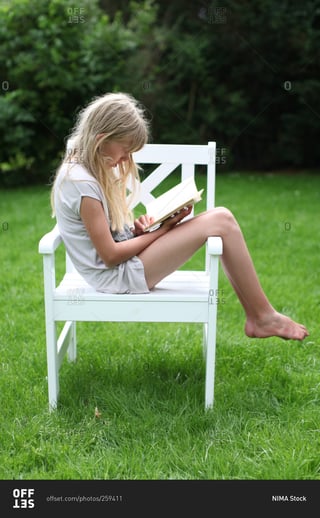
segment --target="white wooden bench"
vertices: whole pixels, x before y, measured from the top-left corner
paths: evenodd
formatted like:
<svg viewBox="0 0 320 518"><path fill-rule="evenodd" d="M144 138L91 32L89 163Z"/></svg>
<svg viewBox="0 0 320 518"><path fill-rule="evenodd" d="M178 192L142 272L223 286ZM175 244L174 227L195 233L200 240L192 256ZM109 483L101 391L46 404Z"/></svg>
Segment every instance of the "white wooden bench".
<svg viewBox="0 0 320 518"><path fill-rule="evenodd" d="M59 283L56 278L55 253L62 241L57 224L53 229L42 237L39 243L39 253L43 255L44 292L47 358L49 410L57 408L59 389L59 373L65 353L70 361L75 361L77 353L76 340L76 321L129 322L177 322L202 323L204 328L204 355L206 368L205 381L205 409L212 407L214 400L214 384L217 314L216 298L218 286L219 257L222 253L222 239L218 237L210 237L205 245L206 249L204 265L201 271L189 271L179 270L170 275L157 285L149 294L113 294L99 293L89 286L75 270L67 254L65 274ZM135 206L140 202L145 205L153 198L152 190L181 165L181 180L195 174L195 166L199 164L206 166L207 179L206 192L206 209L214 208L215 192L215 172L216 150L215 142L209 142L208 145L184 145L148 144L133 156L138 164L155 164L155 168L142 183L140 197ZM57 329L57 322L64 322L63 328L58 337Z"/></svg>

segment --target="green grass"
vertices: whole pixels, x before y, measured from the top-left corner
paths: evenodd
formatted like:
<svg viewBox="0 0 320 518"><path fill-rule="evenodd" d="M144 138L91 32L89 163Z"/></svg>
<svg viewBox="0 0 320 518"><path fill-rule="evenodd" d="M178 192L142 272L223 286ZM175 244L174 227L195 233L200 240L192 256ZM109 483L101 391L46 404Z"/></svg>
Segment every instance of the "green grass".
<svg viewBox="0 0 320 518"><path fill-rule="evenodd" d="M182 479L311 480L320 478L320 439L319 262L320 252L319 225L320 179L316 174L287 175L235 174L217 175L216 203L231 208L242 228L264 289L275 307L309 327L310 335L302 344L273 338L263 340L249 339L243 333L244 317L242 309L224 275L220 269L220 288L224 301L218 308L218 321L215 402L212 410L204 412L204 368L201 326L177 324L124 324L82 323L78 325L78 358L74 366L64 362L60 376L61 386L57 412L48 413L42 269L42 262L37 250L39 238L54 225L50 217L48 187L0 191L1 290L0 377L0 479L119 479ZM199 267L204 255L201 250L186 266ZM60 251L57 271L62 272L63 256ZM95 418L96 406L101 415ZM205 178L199 177L200 188Z"/></svg>

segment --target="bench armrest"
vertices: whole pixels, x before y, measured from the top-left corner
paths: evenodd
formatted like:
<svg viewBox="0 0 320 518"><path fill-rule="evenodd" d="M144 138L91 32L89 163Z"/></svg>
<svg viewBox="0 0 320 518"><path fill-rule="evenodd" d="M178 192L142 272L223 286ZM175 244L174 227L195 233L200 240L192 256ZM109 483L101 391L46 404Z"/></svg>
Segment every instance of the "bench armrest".
<svg viewBox="0 0 320 518"><path fill-rule="evenodd" d="M62 239L57 225L55 225L55 227L48 233L43 236L40 241L39 244L38 250L40 254L53 254L59 245L62 241Z"/></svg>
<svg viewBox="0 0 320 518"><path fill-rule="evenodd" d="M62 240L57 224L53 229L42 237L39 243L39 250L38 248L40 254L52 254L57 248L62 241ZM222 255L223 245L222 238L217 236L209 237L207 241L208 253L211 255Z"/></svg>
<svg viewBox="0 0 320 518"><path fill-rule="evenodd" d="M207 248L209 255L222 255L223 249L223 242L221 237L215 236L213 237L209 237L207 241Z"/></svg>

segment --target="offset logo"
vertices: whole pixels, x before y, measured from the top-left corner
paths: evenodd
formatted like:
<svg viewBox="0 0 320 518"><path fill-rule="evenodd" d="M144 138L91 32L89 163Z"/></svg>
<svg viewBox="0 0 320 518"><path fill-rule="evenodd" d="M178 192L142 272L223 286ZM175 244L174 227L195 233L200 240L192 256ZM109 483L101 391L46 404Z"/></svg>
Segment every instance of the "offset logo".
<svg viewBox="0 0 320 518"><path fill-rule="evenodd" d="M13 497L14 501L13 506L14 509L30 509L35 507L34 498L34 489L32 488L27 488L29 489L24 488L20 489L16 488L14 489L13 490Z"/></svg>

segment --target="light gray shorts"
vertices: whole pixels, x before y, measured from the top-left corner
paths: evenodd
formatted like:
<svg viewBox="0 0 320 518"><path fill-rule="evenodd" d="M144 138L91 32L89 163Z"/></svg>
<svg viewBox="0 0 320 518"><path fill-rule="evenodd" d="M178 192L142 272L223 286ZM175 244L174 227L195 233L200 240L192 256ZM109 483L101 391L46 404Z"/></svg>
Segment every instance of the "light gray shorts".
<svg viewBox="0 0 320 518"><path fill-rule="evenodd" d="M146 282L143 263L136 255L127 261L118 265L114 268L106 269L99 272L96 285L94 286L96 290L101 292L118 294L129 293L135 294L142 293L147 293L150 291Z"/></svg>

